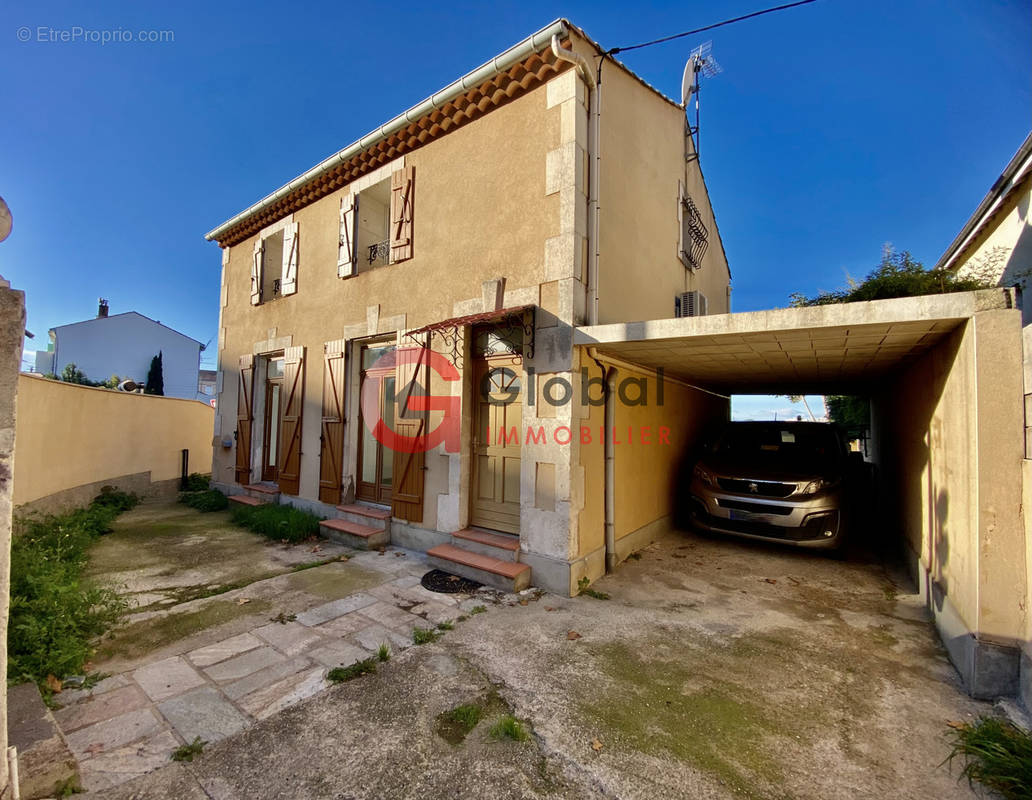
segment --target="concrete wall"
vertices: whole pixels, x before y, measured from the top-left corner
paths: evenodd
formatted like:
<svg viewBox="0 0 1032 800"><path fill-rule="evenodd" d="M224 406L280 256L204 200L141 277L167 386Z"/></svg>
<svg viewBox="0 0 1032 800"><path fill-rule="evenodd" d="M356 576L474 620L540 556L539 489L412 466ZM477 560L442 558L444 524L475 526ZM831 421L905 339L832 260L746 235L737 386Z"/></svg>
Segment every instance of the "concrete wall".
<svg viewBox="0 0 1032 800"><path fill-rule="evenodd" d="M92 381L105 381L114 374L143 384L146 380L152 358L162 351L164 391L166 396L194 399L198 398L199 343L134 311L103 318L94 319L55 328L55 343L52 371L59 376L66 365L73 363Z"/></svg>
<svg viewBox="0 0 1032 800"><path fill-rule="evenodd" d="M40 500L62 494L66 501L58 505L75 505L81 498L73 491L84 486L90 491L105 483L117 483L118 478L132 481L126 488L141 489L149 484L177 480L181 469L181 449L188 448L190 471L206 472L210 463L213 410L208 404L193 400L122 393L111 390L74 385L23 374L18 379L20 410L17 421L18 458L14 474L14 505L32 504L40 510L58 510L52 506L40 506ZM150 473L141 483L140 473Z"/></svg>
<svg viewBox="0 0 1032 800"><path fill-rule="evenodd" d="M906 369L872 400L877 453L887 511L898 519L914 577L924 592L951 658L974 696L984 697L1015 693L1018 685L1018 652L1027 637L1026 606L1027 591L1026 540L1022 511L1023 418L1020 313L1016 308L977 312L953 334Z"/></svg>
<svg viewBox="0 0 1032 800"><path fill-rule="evenodd" d="M19 388L18 372L21 359L25 319L24 292L10 290L10 284L0 276L0 675L7 676L7 629L10 598L10 555L12 510L14 502L12 479L17 465L15 455L16 400ZM12 797L7 764L7 681L0 681L0 798ZM25 408L24 403L21 410L24 416Z"/></svg>

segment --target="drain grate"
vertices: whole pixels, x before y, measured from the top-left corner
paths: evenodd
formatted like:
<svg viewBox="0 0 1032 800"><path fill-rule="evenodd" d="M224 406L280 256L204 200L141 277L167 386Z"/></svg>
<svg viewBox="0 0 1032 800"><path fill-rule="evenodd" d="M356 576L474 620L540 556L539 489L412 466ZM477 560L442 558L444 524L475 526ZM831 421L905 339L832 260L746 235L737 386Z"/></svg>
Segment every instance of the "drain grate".
<svg viewBox="0 0 1032 800"><path fill-rule="evenodd" d="M473 594L483 585L478 582L448 573L438 569L434 569L424 575L421 580L421 585L430 591L449 594L462 593Z"/></svg>

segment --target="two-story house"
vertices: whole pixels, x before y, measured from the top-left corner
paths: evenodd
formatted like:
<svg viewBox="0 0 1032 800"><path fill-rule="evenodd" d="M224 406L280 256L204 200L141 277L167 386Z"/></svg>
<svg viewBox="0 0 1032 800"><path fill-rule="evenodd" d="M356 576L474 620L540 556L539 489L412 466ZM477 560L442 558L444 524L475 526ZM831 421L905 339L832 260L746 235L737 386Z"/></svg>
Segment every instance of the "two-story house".
<svg viewBox="0 0 1032 800"><path fill-rule="evenodd" d="M566 20L557 20L340 151L206 234L223 249L213 483L231 495L278 500L327 516L326 532L360 545L388 542L428 551L434 564L487 582L519 588L529 583L565 593L603 573L603 431L598 429L604 371L573 347L574 326L729 311L729 272L682 105L664 96L609 56L599 70L603 49ZM633 437L645 472L651 460L677 458L647 409ZM663 380L654 376L620 389L620 402L634 407L643 392L663 393ZM666 485L656 486L641 528L645 536L664 518ZM681 387L669 386L666 403L696 402Z"/></svg>

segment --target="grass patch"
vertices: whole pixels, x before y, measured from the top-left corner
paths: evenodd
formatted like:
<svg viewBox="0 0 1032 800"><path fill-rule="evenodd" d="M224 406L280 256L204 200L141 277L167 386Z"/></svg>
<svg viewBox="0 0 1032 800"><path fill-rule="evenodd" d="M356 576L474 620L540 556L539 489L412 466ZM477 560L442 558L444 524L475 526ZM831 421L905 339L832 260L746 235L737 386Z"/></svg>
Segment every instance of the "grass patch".
<svg viewBox="0 0 1032 800"><path fill-rule="evenodd" d="M115 625L127 610L127 602L112 590L85 577L89 549L100 536L110 531L115 518L138 503L136 496L105 486L89 507L60 515L16 520L11 549L11 600L8 637L8 679L15 681L31 680L43 685L48 675L60 677L83 672L84 665L93 656L95 639Z"/></svg>
<svg viewBox="0 0 1032 800"><path fill-rule="evenodd" d="M381 643L378 648L377 653L377 657L380 662L386 662L390 660L391 655L390 646L386 643Z"/></svg>
<svg viewBox="0 0 1032 800"><path fill-rule="evenodd" d="M511 714L505 714L491 727L490 734L492 738L497 739L507 738L519 742L527 741L530 737L528 726Z"/></svg>
<svg viewBox="0 0 1032 800"><path fill-rule="evenodd" d="M469 614L474 615L484 613L487 611L486 607L483 605L477 605L470 610Z"/></svg>
<svg viewBox="0 0 1032 800"><path fill-rule="evenodd" d="M361 661L356 662L346 667L337 667L329 671L327 675L327 679L334 683L339 683L349 681L367 674L371 674L376 672L376 660L373 658L368 658Z"/></svg>
<svg viewBox="0 0 1032 800"><path fill-rule="evenodd" d="M484 711L480 704L473 703L461 705L439 715L435 729L438 734L449 743L456 746L462 743L466 737L476 726L482 718Z"/></svg>
<svg viewBox="0 0 1032 800"><path fill-rule="evenodd" d="M204 746L208 743L197 736L191 743L182 745L175 749L171 755L171 760L178 762L192 762L195 756L202 754Z"/></svg>
<svg viewBox="0 0 1032 800"><path fill-rule="evenodd" d="M963 723L952 725L950 733L953 740L953 749L947 761L951 766L954 759L961 758L964 764L961 774L972 784L977 782L1008 800L1026 799L1032 797L1032 738L1029 734L1002 720L990 717L982 717L973 724Z"/></svg>
<svg viewBox="0 0 1032 800"><path fill-rule="evenodd" d="M232 510L231 518L234 523L253 532L273 540L297 543L318 535L320 518L313 514L305 512L288 505L269 505L258 506L241 506Z"/></svg>
<svg viewBox="0 0 1032 800"><path fill-rule="evenodd" d="M198 473L191 473L186 479L183 486L181 487L181 491L186 492L201 492L209 490L210 486L210 476Z"/></svg>
<svg viewBox="0 0 1032 800"><path fill-rule="evenodd" d="M443 634L433 629L415 627L413 630L413 642L416 646L435 642Z"/></svg>
<svg viewBox="0 0 1032 800"><path fill-rule="evenodd" d="M223 493L216 490L206 490L200 491L190 491L181 493L178 501L196 510L207 513L224 510L228 507L229 502L227 497Z"/></svg>
<svg viewBox="0 0 1032 800"><path fill-rule="evenodd" d="M452 621L446 620L441 622L437 624L437 629L441 631L449 631L454 629L454 625Z"/></svg>
<svg viewBox="0 0 1032 800"><path fill-rule="evenodd" d="M85 793L76 776L72 776L56 784L53 792L53 796L59 798L66 798L76 794Z"/></svg>
<svg viewBox="0 0 1032 800"><path fill-rule="evenodd" d="M610 596L608 593L602 592L589 588L590 580L585 576L578 581L579 594L601 600L609 600Z"/></svg>

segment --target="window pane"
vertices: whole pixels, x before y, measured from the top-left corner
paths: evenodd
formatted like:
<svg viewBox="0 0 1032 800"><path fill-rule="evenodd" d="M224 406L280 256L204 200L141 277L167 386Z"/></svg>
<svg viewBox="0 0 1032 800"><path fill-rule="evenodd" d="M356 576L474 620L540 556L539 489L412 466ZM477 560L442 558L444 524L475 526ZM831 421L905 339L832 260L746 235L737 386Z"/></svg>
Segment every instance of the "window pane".
<svg viewBox="0 0 1032 800"><path fill-rule="evenodd" d="M281 386L277 385L272 385L270 392L270 406L268 412L268 416L270 428L269 437L269 450L266 464L269 466L276 466L278 459L279 410Z"/></svg>
<svg viewBox="0 0 1032 800"><path fill-rule="evenodd" d="M375 419L368 424L364 420L362 426L362 448L361 452L362 458L361 481L367 483L375 483L376 477L376 464L377 442L369 428L369 424L375 425Z"/></svg>
<svg viewBox="0 0 1032 800"><path fill-rule="evenodd" d="M385 377L382 384L383 390L383 416L386 427L391 430L395 430L395 377ZM393 468L393 452L390 448L384 447L382 457L382 484L387 485L392 484Z"/></svg>
<svg viewBox="0 0 1032 800"><path fill-rule="evenodd" d="M395 360L391 357L395 348L394 344L385 345L367 346L362 348L362 369L379 368L392 368Z"/></svg>
<svg viewBox="0 0 1032 800"><path fill-rule="evenodd" d="M284 371L284 358L275 358L269 360L267 377L271 379L283 377Z"/></svg>

